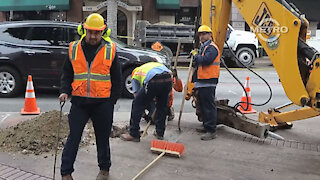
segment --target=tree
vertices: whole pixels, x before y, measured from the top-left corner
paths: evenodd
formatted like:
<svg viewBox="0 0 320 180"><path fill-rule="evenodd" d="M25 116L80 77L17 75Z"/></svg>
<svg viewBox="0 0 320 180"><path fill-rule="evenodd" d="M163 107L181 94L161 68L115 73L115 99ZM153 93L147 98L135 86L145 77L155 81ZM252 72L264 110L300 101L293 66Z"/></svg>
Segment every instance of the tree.
<svg viewBox="0 0 320 180"><path fill-rule="evenodd" d="M108 26L111 30L111 36L113 37L117 37L117 0L107 0L108 3L107 8L107 24Z"/></svg>

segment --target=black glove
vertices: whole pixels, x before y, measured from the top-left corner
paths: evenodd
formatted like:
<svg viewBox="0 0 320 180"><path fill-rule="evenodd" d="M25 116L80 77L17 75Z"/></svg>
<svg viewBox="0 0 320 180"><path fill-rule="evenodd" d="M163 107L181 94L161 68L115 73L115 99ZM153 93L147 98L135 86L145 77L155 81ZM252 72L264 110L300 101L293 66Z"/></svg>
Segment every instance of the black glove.
<svg viewBox="0 0 320 180"><path fill-rule="evenodd" d="M172 74L174 78L175 76L176 80L178 77L177 70L176 69L172 69Z"/></svg>

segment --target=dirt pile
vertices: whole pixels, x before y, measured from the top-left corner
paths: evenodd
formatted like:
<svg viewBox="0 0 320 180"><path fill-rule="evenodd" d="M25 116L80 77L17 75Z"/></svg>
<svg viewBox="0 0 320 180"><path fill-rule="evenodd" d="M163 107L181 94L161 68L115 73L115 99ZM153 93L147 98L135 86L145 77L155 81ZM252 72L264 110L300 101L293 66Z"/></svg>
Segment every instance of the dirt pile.
<svg viewBox="0 0 320 180"><path fill-rule="evenodd" d="M30 120L20 123L16 126L1 130L0 131L0 149L11 152L20 152L24 154L33 154L37 155L48 152L54 152L56 146L57 140L57 130L59 122L60 115L59 111L52 111L46 112ZM58 149L62 150L66 140L69 132L68 120L67 115L62 115L62 119L60 129L59 140L60 138ZM84 130L82 141L80 146L88 145L90 143L94 144L95 138L92 122L90 120ZM119 137L121 133L126 133L128 129L127 125L126 127L120 128L116 126L113 126L112 131L110 137Z"/></svg>
<svg viewBox="0 0 320 180"><path fill-rule="evenodd" d="M0 131L0 143L1 149L8 151L20 151L25 154L34 153L32 154L38 155L44 152L54 151L56 145L57 139L57 131L59 120L60 111L51 111L42 114L30 120L20 123L16 126L5 129ZM63 141L67 136L69 129L67 121L67 116L63 114L62 119L60 133L60 141L59 143L60 149L63 145Z"/></svg>
<svg viewBox="0 0 320 180"><path fill-rule="evenodd" d="M112 130L110 136L111 138L115 138L120 137L121 134L125 134L125 133L129 132L129 126L127 125L121 128L117 126L113 125L112 128Z"/></svg>

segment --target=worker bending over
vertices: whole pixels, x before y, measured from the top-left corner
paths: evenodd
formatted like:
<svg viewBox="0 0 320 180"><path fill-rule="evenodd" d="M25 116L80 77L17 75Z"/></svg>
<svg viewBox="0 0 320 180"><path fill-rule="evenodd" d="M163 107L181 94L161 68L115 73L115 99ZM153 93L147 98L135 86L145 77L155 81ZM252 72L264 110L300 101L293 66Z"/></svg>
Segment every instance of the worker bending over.
<svg viewBox="0 0 320 180"><path fill-rule="evenodd" d="M164 134L165 130L165 121L167 113L168 107L168 97L170 92L172 88L172 84L171 71L165 66L157 62L149 62L138 67L133 71L132 76L133 81L132 82L134 95L135 97L132 103L132 106L130 122L130 128L129 133L121 135L121 140L129 141L140 142L140 128L139 124L143 113L145 110L147 105L151 103L155 98L156 100L155 129L154 135L159 139L163 139Z"/></svg>

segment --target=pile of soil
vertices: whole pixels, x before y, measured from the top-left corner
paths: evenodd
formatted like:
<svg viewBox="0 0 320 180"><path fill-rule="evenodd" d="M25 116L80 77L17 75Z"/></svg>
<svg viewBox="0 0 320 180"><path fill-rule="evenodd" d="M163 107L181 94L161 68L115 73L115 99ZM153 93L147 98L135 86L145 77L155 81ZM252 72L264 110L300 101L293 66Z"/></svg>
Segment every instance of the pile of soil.
<svg viewBox="0 0 320 180"><path fill-rule="evenodd" d="M112 130L110 136L112 138L119 138L121 134L124 134L129 132L129 126L127 125L121 128L117 126L113 125L112 128Z"/></svg>
<svg viewBox="0 0 320 180"><path fill-rule="evenodd" d="M24 154L32 154L39 155L43 153L50 152L54 152L57 142L57 130L59 122L60 116L60 112L55 110L53 111L46 112L30 120L28 120L18 124L17 126L11 127L0 131L0 149L10 152L20 152ZM58 149L62 150L66 140L69 132L68 120L67 115L62 115L62 122L61 120L59 139L60 139ZM91 121L89 121L84 130L82 141L80 146L88 145L93 141L95 141L93 126ZM127 126L122 128L116 127L118 126L114 126L110 137L119 137L121 133L126 133L128 129Z"/></svg>
<svg viewBox="0 0 320 180"><path fill-rule="evenodd" d="M57 140L57 130L59 122L59 118L60 114L59 111L51 111L42 114L30 120L28 120L18 124L17 126L11 127L0 131L0 143L1 149L8 151L14 151L12 152L20 151L25 154L33 154L38 155L44 152L54 151L56 146ZM67 116L63 114L62 118L60 132L60 137L59 148L63 147L63 140L68 136L69 127L67 121Z"/></svg>

